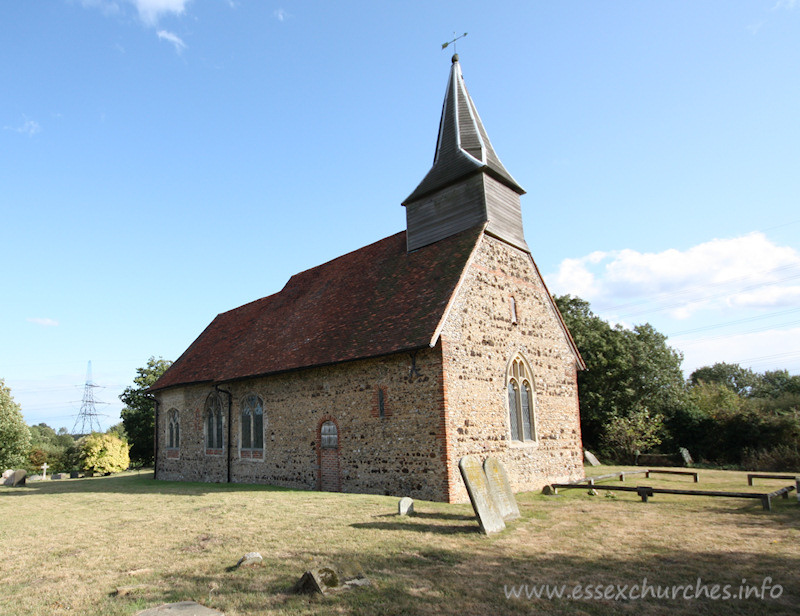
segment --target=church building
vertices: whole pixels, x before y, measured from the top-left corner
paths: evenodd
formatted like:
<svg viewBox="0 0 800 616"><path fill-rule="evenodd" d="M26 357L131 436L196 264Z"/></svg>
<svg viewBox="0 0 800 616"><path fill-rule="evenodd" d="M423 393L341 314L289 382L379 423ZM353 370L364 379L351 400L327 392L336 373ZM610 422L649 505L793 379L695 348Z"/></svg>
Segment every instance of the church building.
<svg viewBox="0 0 800 616"><path fill-rule="evenodd" d="M454 56L446 89L433 167L402 204L406 209L407 229L292 277L281 291L219 315L150 389L156 399L156 478L164 480L259 483L302 489L382 494L450 502L469 500L457 465L464 455L494 456L504 463L514 491L538 490L546 483L571 481L584 477L576 375L584 363L542 279L524 237L520 201L524 192L498 158L464 82L458 56Z"/></svg>

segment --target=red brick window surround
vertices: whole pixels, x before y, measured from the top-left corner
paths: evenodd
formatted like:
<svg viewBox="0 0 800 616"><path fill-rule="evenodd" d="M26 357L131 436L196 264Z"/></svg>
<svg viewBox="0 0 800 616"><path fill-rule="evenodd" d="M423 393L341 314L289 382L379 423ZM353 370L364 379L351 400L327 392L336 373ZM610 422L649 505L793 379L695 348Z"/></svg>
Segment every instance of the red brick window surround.
<svg viewBox="0 0 800 616"><path fill-rule="evenodd" d="M205 404L204 419L204 426L206 450L206 455L223 455L224 435L223 426L224 422L221 402L218 394L212 392L207 399Z"/></svg>
<svg viewBox="0 0 800 616"><path fill-rule="evenodd" d="M240 415L241 436L240 445L240 455L241 459L264 460L264 416L263 401L256 394L251 394L244 397L240 405L241 410Z"/></svg>
<svg viewBox="0 0 800 616"><path fill-rule="evenodd" d="M518 354L509 365L507 373L507 384L509 419L512 441L533 441L537 440L535 416L536 399L532 384L532 373L522 355Z"/></svg>
<svg viewBox="0 0 800 616"><path fill-rule="evenodd" d="M180 429L179 414L178 410L173 408L167 412L167 445L168 457L177 457L177 452L179 448L180 440Z"/></svg>

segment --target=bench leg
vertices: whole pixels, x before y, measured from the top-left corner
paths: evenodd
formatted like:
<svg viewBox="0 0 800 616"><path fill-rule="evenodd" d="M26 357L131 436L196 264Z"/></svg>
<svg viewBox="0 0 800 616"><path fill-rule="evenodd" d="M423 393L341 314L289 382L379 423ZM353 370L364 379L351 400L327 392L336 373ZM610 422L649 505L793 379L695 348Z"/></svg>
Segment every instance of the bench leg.
<svg viewBox="0 0 800 616"><path fill-rule="evenodd" d="M770 511L772 510L771 505L771 499L769 495L765 495L761 497L762 503L762 508L766 511Z"/></svg>

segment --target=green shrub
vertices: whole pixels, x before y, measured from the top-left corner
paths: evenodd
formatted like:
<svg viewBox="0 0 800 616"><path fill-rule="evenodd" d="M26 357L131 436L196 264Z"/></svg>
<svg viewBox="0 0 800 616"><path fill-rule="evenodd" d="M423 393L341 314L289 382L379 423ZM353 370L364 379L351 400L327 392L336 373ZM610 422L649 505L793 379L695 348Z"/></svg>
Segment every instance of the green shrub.
<svg viewBox="0 0 800 616"><path fill-rule="evenodd" d="M124 441L110 434L93 433L81 440L80 449L80 457L81 467L85 471L103 474L120 472L128 468L130 463L129 452L129 445Z"/></svg>
<svg viewBox="0 0 800 616"><path fill-rule="evenodd" d="M742 465L746 470L776 472L800 472L800 448L796 445L781 444L768 450L763 450L747 449L744 453L742 460Z"/></svg>
<svg viewBox="0 0 800 616"><path fill-rule="evenodd" d="M663 417L659 414L652 414L646 409L640 409L632 412L626 417L613 416L607 426L603 438L604 449L609 452L614 459L627 463L631 463L635 460L636 452L649 450L661 443L660 435L663 427Z"/></svg>

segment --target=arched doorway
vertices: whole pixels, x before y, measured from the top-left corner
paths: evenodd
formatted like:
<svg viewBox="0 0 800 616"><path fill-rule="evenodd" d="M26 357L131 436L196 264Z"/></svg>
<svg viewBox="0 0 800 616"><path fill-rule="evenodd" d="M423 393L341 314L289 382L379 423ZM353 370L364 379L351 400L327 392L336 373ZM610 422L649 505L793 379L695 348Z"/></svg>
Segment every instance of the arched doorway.
<svg viewBox="0 0 800 616"><path fill-rule="evenodd" d="M339 456L339 431L336 422L332 418L327 418L320 425L318 433L319 453L319 469L318 488L322 491L336 492L341 491Z"/></svg>

